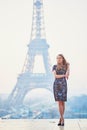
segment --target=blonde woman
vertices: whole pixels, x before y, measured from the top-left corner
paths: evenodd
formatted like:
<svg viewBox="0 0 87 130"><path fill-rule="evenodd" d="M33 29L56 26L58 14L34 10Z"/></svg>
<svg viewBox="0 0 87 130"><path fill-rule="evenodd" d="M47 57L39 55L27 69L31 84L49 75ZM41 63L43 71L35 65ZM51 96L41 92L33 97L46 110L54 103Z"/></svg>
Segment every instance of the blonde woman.
<svg viewBox="0 0 87 130"><path fill-rule="evenodd" d="M52 70L54 75L55 79L53 86L54 96L55 100L58 104L59 108L60 118L58 125L59 126L64 126L64 117L65 105L65 101L67 101L67 80L69 77L69 73L70 67L69 69L69 64L66 60L64 56L61 54L60 53L57 57L57 64L53 66Z"/></svg>

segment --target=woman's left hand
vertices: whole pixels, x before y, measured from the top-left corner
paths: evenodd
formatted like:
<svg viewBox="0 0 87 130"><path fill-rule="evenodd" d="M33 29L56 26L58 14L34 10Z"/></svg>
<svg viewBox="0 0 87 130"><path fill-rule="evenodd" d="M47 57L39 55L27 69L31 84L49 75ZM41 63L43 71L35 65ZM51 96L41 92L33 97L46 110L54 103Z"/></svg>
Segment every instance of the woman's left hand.
<svg viewBox="0 0 87 130"><path fill-rule="evenodd" d="M69 74L67 72L65 76L67 80L69 78Z"/></svg>

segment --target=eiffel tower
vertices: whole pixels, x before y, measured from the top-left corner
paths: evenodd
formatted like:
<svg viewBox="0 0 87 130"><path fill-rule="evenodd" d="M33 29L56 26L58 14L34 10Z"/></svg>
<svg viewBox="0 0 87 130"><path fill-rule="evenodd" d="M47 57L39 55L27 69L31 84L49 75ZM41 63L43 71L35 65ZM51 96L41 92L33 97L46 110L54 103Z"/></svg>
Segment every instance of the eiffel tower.
<svg viewBox="0 0 87 130"><path fill-rule="evenodd" d="M32 28L31 32L30 43L28 45L28 50L24 64L21 74L18 76L16 85L15 86L12 92L9 96L8 101L8 105L11 106L17 106L23 103L24 98L28 92L32 90L33 89L40 88L44 88L50 90L52 93L53 76L52 77L51 66L50 59L48 51L49 46L46 40L45 30L44 21L43 3L43 0L33 0L33 9L32 24ZM37 55L42 57L45 70L45 73L35 73L33 72L35 60L35 58ZM38 70L40 69L39 66L41 64L40 62L36 70Z"/></svg>

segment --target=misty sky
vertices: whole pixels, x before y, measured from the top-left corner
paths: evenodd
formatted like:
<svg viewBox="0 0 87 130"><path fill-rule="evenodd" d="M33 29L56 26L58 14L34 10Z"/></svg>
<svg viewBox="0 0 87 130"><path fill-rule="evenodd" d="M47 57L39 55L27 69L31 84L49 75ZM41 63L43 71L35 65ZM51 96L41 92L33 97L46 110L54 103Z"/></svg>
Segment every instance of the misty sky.
<svg viewBox="0 0 87 130"><path fill-rule="evenodd" d="M70 97L72 95L87 94L87 41L87 0L44 0L44 10L45 20L46 34L46 38L50 46L49 52L51 60L52 65L56 64L56 55L60 53L64 54L64 55L70 64L70 78L68 81L68 93ZM32 13L33 9L32 4L33 4L33 0L0 0L0 93L10 93L14 87L16 83L18 75L19 74L21 73L27 51L27 44L29 44L31 31L32 19Z"/></svg>

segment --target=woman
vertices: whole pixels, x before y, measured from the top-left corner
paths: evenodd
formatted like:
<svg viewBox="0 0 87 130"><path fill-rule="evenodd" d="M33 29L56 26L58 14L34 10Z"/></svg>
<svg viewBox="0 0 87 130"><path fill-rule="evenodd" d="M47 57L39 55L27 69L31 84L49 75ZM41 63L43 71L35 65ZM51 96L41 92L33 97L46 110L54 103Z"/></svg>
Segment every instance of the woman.
<svg viewBox="0 0 87 130"><path fill-rule="evenodd" d="M57 57L57 64L53 66L52 70L54 74L55 80L53 85L54 97L56 102L57 100L59 108L60 118L58 125L59 127L59 125L64 126L64 119L63 115L64 117L65 105L65 101L67 101L67 80L69 77L69 64L66 60L62 54L59 54Z"/></svg>

